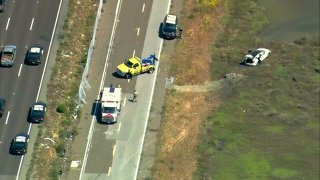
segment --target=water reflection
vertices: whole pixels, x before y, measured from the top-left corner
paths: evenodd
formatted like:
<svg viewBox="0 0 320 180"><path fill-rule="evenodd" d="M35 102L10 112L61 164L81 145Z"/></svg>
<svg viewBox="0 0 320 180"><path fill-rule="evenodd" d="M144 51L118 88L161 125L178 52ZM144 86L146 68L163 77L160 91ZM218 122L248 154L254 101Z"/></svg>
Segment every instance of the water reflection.
<svg viewBox="0 0 320 180"><path fill-rule="evenodd" d="M269 25L259 34L263 37L273 40L283 40L292 42L293 41L304 36L310 36L319 34L319 0L258 0L258 3L266 9L266 14L269 20Z"/></svg>

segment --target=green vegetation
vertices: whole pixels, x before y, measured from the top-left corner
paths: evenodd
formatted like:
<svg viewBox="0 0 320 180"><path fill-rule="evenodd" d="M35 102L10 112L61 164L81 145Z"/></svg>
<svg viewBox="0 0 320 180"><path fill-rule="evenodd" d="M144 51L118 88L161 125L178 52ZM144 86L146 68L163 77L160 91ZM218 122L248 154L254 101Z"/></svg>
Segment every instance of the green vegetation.
<svg viewBox="0 0 320 180"><path fill-rule="evenodd" d="M212 75L213 79L221 79L226 74L231 72L244 74L246 78L233 86L226 86L221 92L221 97L224 102L207 120L202 131L202 140L199 146L198 168L195 177L199 179L255 179L259 180L268 179L319 179L319 81L320 77L319 70L319 42L315 42L314 38L303 37L291 44L280 42L264 42L255 35L268 21L264 15L264 11L252 0L235 1L227 0L227 14L224 18L225 30L213 47L213 53ZM246 51L254 47L265 47L271 49L272 53L270 57L258 67L251 68L238 65Z"/></svg>

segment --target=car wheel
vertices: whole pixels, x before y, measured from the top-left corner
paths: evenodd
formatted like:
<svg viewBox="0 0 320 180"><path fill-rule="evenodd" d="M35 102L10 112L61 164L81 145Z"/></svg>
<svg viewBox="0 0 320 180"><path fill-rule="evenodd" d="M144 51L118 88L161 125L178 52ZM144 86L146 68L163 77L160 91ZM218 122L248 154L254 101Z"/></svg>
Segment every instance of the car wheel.
<svg viewBox="0 0 320 180"><path fill-rule="evenodd" d="M155 69L154 68L150 68L148 71L149 74L152 74L153 73Z"/></svg>
<svg viewBox="0 0 320 180"><path fill-rule="evenodd" d="M132 78L132 74L128 73L126 73L125 76L126 79L131 79Z"/></svg>

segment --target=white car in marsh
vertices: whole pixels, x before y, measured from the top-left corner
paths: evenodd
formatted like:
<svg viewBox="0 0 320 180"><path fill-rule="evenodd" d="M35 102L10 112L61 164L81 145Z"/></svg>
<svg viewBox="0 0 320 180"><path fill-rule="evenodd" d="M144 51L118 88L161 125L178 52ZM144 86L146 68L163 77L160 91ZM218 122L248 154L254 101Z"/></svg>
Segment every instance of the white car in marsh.
<svg viewBox="0 0 320 180"><path fill-rule="evenodd" d="M242 63L242 64L250 66L257 66L255 65L259 64L268 57L271 52L271 51L265 48L259 48L257 49L256 49L252 51L247 51L249 52L245 55L245 59Z"/></svg>

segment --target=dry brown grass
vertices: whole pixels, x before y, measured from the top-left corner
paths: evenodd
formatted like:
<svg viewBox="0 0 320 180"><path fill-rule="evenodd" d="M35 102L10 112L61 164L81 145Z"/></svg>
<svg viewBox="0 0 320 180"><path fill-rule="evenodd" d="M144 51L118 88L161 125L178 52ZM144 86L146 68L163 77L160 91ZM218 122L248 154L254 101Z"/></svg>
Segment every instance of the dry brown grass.
<svg viewBox="0 0 320 180"><path fill-rule="evenodd" d="M45 124L44 133L40 135L38 143L47 145L47 147L37 146L36 147L33 160L33 166L28 170L31 172L30 177L37 179L47 179L56 178L58 167L54 167L57 162L58 155L56 150L58 143L63 143L64 139L60 135L61 130L65 130L66 126L63 126L61 122L67 119L71 119L70 115L72 112L72 108L75 90L79 83L83 66L81 60L88 46L91 35L92 23L87 21L92 18L98 5L94 1L84 0L70 0L69 3L70 9L68 20L65 24L64 28L65 32L61 41L56 60L56 64L48 88L47 98L48 110ZM66 113L59 113L56 111L57 105L65 101L66 107ZM47 140L43 140L47 137L53 139L55 143L51 143Z"/></svg>
<svg viewBox="0 0 320 180"><path fill-rule="evenodd" d="M193 174L196 169L197 157L197 150L202 122L207 118L209 112L219 105L219 99L211 94L208 102L206 97L210 94L192 92L182 93L173 90L167 94L166 98L164 114L159 137L156 160L154 168L153 178L162 180L173 179L178 180L183 179L192 179ZM173 63L171 73L176 78L175 83L181 85L202 84L210 81L211 49L214 40L220 29L219 22L223 8L221 4L210 10L202 8L199 4L192 0L187 0L185 4L185 17L189 17L184 22L184 32L183 39L178 42L176 47L176 51L172 58Z"/></svg>

